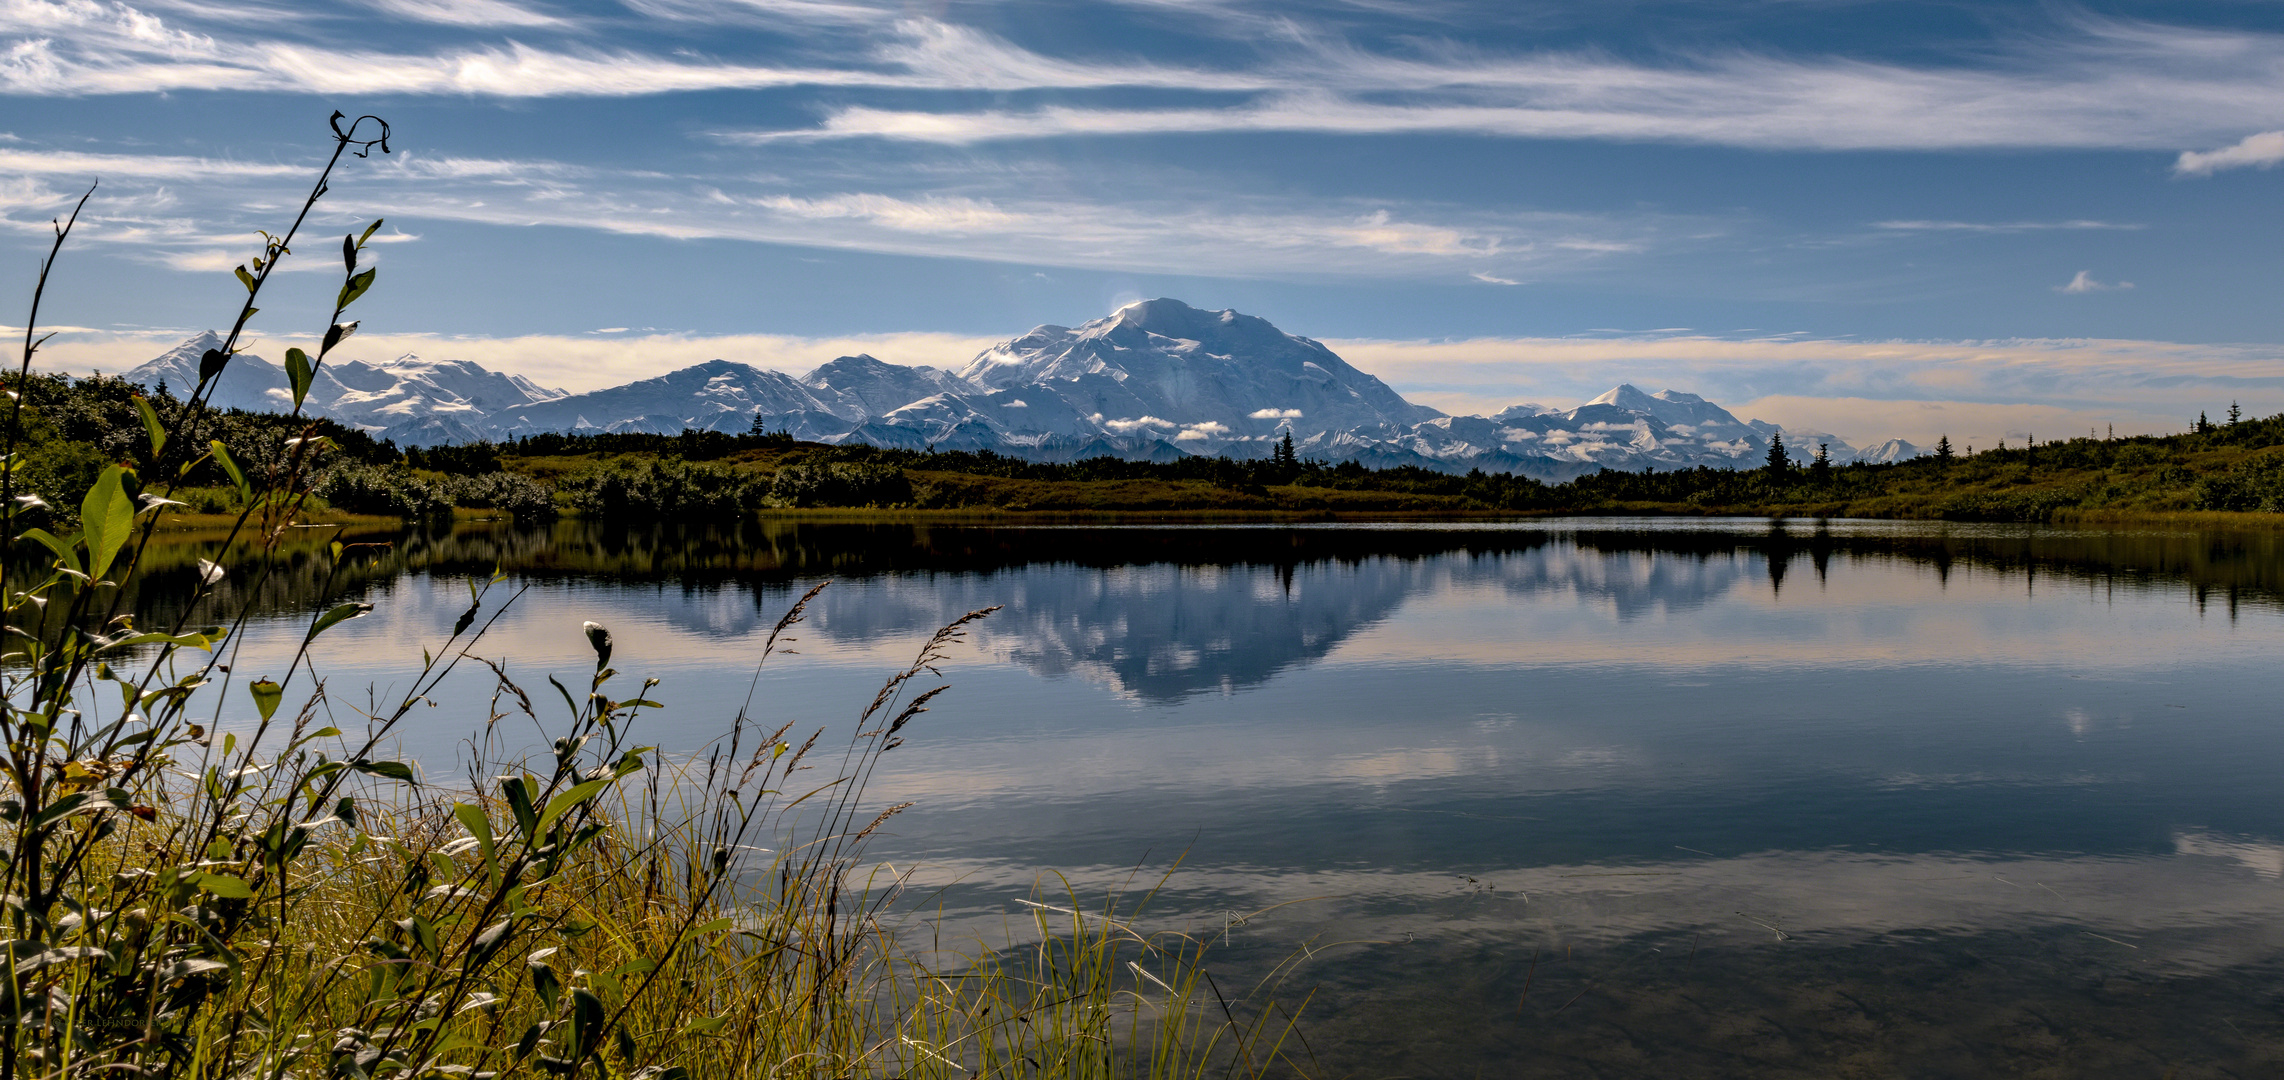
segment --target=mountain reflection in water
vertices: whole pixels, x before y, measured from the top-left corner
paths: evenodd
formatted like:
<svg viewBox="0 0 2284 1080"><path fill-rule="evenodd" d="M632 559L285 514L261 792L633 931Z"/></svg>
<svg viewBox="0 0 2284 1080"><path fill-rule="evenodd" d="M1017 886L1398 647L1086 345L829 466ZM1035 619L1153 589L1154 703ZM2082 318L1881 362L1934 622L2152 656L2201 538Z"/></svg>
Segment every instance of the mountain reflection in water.
<svg viewBox="0 0 2284 1080"><path fill-rule="evenodd" d="M1049 528L761 523L724 531L617 532L582 525L406 534L350 584L380 609L321 638L316 663L337 690L400 679L466 605L463 577L500 568L529 589L483 647L528 684L591 664L578 623L610 624L621 671L664 679L648 737L677 752L700 748L747 697L756 642L803 587L831 576L796 649L760 676L756 710L774 721L845 722L931 628L970 609L1002 604L945 669L955 684L873 781L882 801L918 800L874 849L934 889L949 917L990 933L1042 870L1097 896L1184 851L1155 918L1228 931L1233 977L1303 954L1300 981L1321 987L1307 1032L1334 1075L2242 1075L2284 1061L2284 723L2276 656L2284 642L2284 554L2275 535L1931 525L1595 519L1490 526ZM321 559L268 584L239 669L291 652ZM482 718L473 680L406 729L407 750L441 765ZM180 603L162 573L137 601L149 613ZM1239 926L1228 914L1305 900Z"/></svg>

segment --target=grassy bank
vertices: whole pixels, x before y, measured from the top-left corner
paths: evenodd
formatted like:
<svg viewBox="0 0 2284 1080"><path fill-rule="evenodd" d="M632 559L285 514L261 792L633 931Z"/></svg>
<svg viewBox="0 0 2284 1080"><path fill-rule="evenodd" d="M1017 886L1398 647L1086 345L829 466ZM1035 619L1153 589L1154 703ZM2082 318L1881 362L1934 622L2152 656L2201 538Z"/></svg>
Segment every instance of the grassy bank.
<svg viewBox="0 0 2284 1080"><path fill-rule="evenodd" d="M2164 521L2234 526L2265 525L2284 517L2284 416L2174 436L2067 440L1886 464L1630 472L1604 470L1555 485L1507 475L1454 475L1413 468L1375 470L1318 463L1200 459L1158 464L1099 460L1062 464L1031 463L988 453L932 454L782 442L762 444L721 437L717 453L698 462L681 454L689 438L610 436L607 441L558 436L495 448L497 467L561 486L594 472L659 462L690 471L693 481L742 491L741 508L782 511L859 507L906 512L1069 516L1163 515L1179 517L1458 517L1523 514L1726 514L2038 522ZM840 493L786 483L787 476L816 476L842 469L866 478L868 502Z"/></svg>

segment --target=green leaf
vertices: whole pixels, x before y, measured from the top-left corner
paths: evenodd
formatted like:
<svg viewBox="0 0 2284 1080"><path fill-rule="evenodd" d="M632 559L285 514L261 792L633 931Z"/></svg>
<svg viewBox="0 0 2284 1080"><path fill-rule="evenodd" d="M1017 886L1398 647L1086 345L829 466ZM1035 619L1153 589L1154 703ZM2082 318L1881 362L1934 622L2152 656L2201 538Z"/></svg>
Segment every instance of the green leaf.
<svg viewBox="0 0 2284 1080"><path fill-rule="evenodd" d="M45 968L81 959L107 961L111 959L111 952L87 945L60 949L47 949L36 952L30 958L17 962L11 970L19 977L31 974Z"/></svg>
<svg viewBox="0 0 2284 1080"><path fill-rule="evenodd" d="M80 566L76 551L71 542L56 537L44 529L34 528L21 535L20 539L29 539L42 544L55 553L59 561L65 568L76 571Z"/></svg>
<svg viewBox="0 0 2284 1080"><path fill-rule="evenodd" d="M375 219L367 228L357 242L357 247L361 248L382 225L385 219Z"/></svg>
<svg viewBox="0 0 2284 1080"><path fill-rule="evenodd" d="M305 351L297 347L288 349L285 355L285 368L288 378L294 406L297 410L302 407L314 376L314 370Z"/></svg>
<svg viewBox="0 0 2284 1080"><path fill-rule="evenodd" d="M344 284L337 297L337 310L348 307L370 289L377 272L371 268L354 275Z"/></svg>
<svg viewBox="0 0 2284 1080"><path fill-rule="evenodd" d="M374 604L362 602L348 602L336 606L325 613L316 620L307 637L311 638L344 621L365 615L373 610Z"/></svg>
<svg viewBox="0 0 2284 1080"><path fill-rule="evenodd" d="M344 236L343 255L346 273L354 273L357 265L357 242L354 237Z"/></svg>
<svg viewBox="0 0 2284 1080"><path fill-rule="evenodd" d="M166 440L166 434L154 410L147 399L141 395L135 395L133 401L148 435L152 452L152 459L154 464L163 450Z"/></svg>
<svg viewBox="0 0 2284 1080"><path fill-rule="evenodd" d="M217 439L210 442L210 449L213 457L229 477L238 490L242 498L251 499L251 489L243 471L235 461L222 441Z"/></svg>
<svg viewBox="0 0 2284 1080"><path fill-rule="evenodd" d="M272 680L263 679L250 683L249 690L255 701L261 717L265 722L272 718L282 699L283 685Z"/></svg>
<svg viewBox="0 0 2284 1080"><path fill-rule="evenodd" d="M488 868L496 871L495 843L488 816L484 809L474 804L461 803L454 805L453 814L477 841L480 854Z"/></svg>
<svg viewBox="0 0 2284 1080"><path fill-rule="evenodd" d="M170 634L160 632L146 632L111 641L102 647L105 651L153 642L191 648L209 649L221 636L202 633Z"/></svg>
<svg viewBox="0 0 2284 1080"><path fill-rule="evenodd" d="M594 797L614 782L613 777L586 781L558 794L548 802L538 821L535 832L544 834L551 823L578 805Z"/></svg>
<svg viewBox="0 0 2284 1080"><path fill-rule="evenodd" d="M329 352L341 342L354 334L360 325L359 321L352 321L345 324L335 324L327 330L321 349L321 354Z"/></svg>
<svg viewBox="0 0 2284 1080"><path fill-rule="evenodd" d="M199 888L216 896L229 899L251 899L253 895L250 885L242 879L233 876L213 873L200 873L192 876L190 880Z"/></svg>
<svg viewBox="0 0 2284 1080"><path fill-rule="evenodd" d="M541 961L527 961L527 971L534 990L550 1012L554 1010L561 991L561 981L551 966Z"/></svg>
<svg viewBox="0 0 2284 1080"><path fill-rule="evenodd" d="M99 806L89 805L94 802L94 796L87 792L76 792L57 800L34 816L30 829L36 832L48 825L80 812L96 810Z"/></svg>
<svg viewBox="0 0 2284 1080"><path fill-rule="evenodd" d="M124 466L112 465L103 471L82 501L82 524L89 556L88 571L91 577L101 578L110 567L118 552L131 536L135 514L134 502L124 491L123 482L126 472Z"/></svg>
<svg viewBox="0 0 2284 1080"><path fill-rule="evenodd" d="M351 765L358 772L375 775L410 783L417 783L413 770L404 762L389 760L376 761L360 760Z"/></svg>
<svg viewBox="0 0 2284 1080"><path fill-rule="evenodd" d="M582 1062L599 1044L605 1011L601 999L587 989L573 989L573 993L571 1061Z"/></svg>
<svg viewBox="0 0 2284 1080"><path fill-rule="evenodd" d="M256 290L257 286L256 280L242 263L240 266L236 267L234 273L251 294Z"/></svg>
<svg viewBox="0 0 2284 1080"><path fill-rule="evenodd" d="M201 356L199 381L201 385L219 376L227 366L231 355L219 349L206 349Z"/></svg>
<svg viewBox="0 0 2284 1080"><path fill-rule="evenodd" d="M537 815L532 804L533 794L525 779L520 777L511 777L502 781L501 788L502 796L509 805L512 814L527 843L536 843Z"/></svg>
<svg viewBox="0 0 2284 1080"><path fill-rule="evenodd" d="M727 1025L729 1018L726 1014L718 1017L703 1018L692 1021L683 1027L680 1032L680 1036L699 1035L715 1035L721 1032Z"/></svg>

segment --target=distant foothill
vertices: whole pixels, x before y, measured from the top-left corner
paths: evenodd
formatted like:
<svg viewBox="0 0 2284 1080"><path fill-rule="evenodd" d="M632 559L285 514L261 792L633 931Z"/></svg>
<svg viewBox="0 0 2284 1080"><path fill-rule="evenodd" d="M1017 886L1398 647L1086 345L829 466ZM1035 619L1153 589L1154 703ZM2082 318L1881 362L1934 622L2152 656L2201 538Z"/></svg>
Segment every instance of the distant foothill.
<svg viewBox="0 0 2284 1080"><path fill-rule="evenodd" d="M803 441L918 449L986 451L1056 463L1097 457L1165 461L1191 455L1266 458L1287 433L1304 458L1376 468L1415 466L1450 472L1478 470L1558 481L1607 469L1756 468L1779 433L1803 461L1821 444L1834 464L1898 461L1924 452L1899 438L1861 450L1828 433L1784 429L1759 419L1744 421L1697 395L1670 390L1649 394L1625 384L1568 411L1521 403L1489 416L1453 416L1411 402L1316 341L1285 333L1265 320L1228 310L1206 312L1169 298L1137 302L1077 328L1043 325L983 352L959 370L889 364L867 355L840 357L800 377L720 359L607 389L573 395L463 361L335 361L324 366L309 394L309 410L409 448L506 439L542 433L646 433L784 431ZM212 397L218 407L274 411L290 401L283 368L259 356L239 354ZM188 387L196 382L199 357L218 342L208 332L126 373L132 382Z"/></svg>

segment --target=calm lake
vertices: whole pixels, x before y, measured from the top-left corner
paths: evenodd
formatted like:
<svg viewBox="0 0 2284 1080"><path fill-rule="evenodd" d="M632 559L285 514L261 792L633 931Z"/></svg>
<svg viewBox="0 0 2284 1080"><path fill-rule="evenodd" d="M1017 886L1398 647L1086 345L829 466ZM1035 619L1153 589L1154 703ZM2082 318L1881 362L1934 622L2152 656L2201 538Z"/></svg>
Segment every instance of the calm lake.
<svg viewBox="0 0 2284 1080"><path fill-rule="evenodd" d="M338 697L401 686L466 605L468 578L501 567L522 594L479 649L537 691L592 669L581 621L610 626L622 679L660 678L646 741L687 752L707 744L748 697L760 638L800 591L830 577L791 655L773 658L751 693L758 718L839 732L940 622L997 604L942 669L954 688L912 726L870 789L876 802L916 801L871 848L933 890L947 918L995 928L1048 870L1091 897L1175 870L1143 923L1228 931L1220 972L1235 982L1296 956L1297 989L1317 988L1302 1027L1326 1074L1349 1076L2238 1076L2284 1069L2284 553L2275 536L1830 521L1571 519L1488 525L1039 528L754 523L728 531L624 532L577 524L408 535L344 590L379 610L327 633L312 659ZM403 730L404 751L448 776L483 717L489 674L478 668ZM237 663L246 676L283 663L318 598L314 561L270 589ZM162 574L142 603L168 607Z"/></svg>

